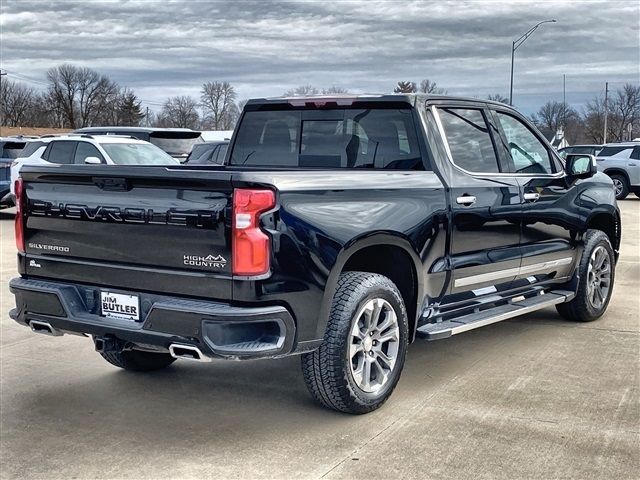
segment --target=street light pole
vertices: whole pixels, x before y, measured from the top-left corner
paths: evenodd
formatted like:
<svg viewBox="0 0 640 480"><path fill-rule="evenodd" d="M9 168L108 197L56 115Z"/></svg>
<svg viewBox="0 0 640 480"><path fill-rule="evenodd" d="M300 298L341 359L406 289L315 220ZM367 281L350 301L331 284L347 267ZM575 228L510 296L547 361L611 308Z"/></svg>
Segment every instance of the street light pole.
<svg viewBox="0 0 640 480"><path fill-rule="evenodd" d="M511 72L510 87L509 104L512 105L513 95L513 85L514 63L514 58L515 52L533 33L539 26L545 23L556 23L556 19L551 19L549 20L541 21L530 29L524 34L517 39L512 42L511 61Z"/></svg>

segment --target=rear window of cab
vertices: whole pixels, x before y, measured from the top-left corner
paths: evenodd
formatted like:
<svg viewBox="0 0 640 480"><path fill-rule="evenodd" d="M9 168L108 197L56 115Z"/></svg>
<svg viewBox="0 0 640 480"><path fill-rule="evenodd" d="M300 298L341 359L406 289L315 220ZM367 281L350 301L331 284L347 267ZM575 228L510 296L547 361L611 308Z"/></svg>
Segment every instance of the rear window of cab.
<svg viewBox="0 0 640 480"><path fill-rule="evenodd" d="M424 170L411 109L336 109L317 111L298 110L254 111L246 112L240 124L229 164L239 166L274 167L353 168L371 169Z"/></svg>

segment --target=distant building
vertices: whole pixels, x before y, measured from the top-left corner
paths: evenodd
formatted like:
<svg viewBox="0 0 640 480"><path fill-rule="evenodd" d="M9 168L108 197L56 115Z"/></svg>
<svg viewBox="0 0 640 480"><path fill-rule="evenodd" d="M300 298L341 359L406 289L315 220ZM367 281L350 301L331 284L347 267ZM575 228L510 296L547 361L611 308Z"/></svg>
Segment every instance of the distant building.
<svg viewBox="0 0 640 480"><path fill-rule="evenodd" d="M556 132L553 132L548 130L542 131L543 134L555 150L558 150L570 146L565 136L563 127L559 127Z"/></svg>

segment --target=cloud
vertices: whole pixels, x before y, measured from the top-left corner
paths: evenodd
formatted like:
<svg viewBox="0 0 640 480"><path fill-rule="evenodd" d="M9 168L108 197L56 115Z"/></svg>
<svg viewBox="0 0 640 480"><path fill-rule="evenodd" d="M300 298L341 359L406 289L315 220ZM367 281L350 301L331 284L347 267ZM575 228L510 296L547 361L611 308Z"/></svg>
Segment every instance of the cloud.
<svg viewBox="0 0 640 480"><path fill-rule="evenodd" d="M44 82L46 69L67 62L95 68L136 91L140 97L156 103L173 94L198 94L201 83L210 80L228 80L238 87L240 98L277 95L299 84L346 87L355 92L389 92L398 80L433 79L453 94L485 96L490 93L508 94L511 42L540 20L556 18L559 23L542 25L516 53L514 99L524 110L535 108L542 97L561 99L563 73L567 75L568 99L580 103L601 91L606 80L615 88L625 82L638 82L640 57L639 39L640 5L635 1L441 2L396 1L286 2L161 2L147 1L99 2L3 0L0 11L1 36L0 53L3 68Z"/></svg>

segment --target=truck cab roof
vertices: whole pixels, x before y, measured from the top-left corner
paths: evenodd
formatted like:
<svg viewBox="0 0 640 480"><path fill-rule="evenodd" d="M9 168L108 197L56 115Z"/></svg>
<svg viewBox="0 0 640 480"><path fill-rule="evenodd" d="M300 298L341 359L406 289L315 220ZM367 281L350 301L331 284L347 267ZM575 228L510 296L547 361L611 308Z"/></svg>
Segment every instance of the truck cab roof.
<svg viewBox="0 0 640 480"><path fill-rule="evenodd" d="M459 96L440 95L416 93L408 94L343 94L296 96L288 97L288 96L260 98L248 100L245 106L245 110L255 110L267 106L288 105L292 107L347 107L357 104L370 104L374 103L389 104L407 104L414 107L418 102L435 101L433 102L444 101L466 102L477 104L479 103L508 106L499 102L488 100Z"/></svg>

